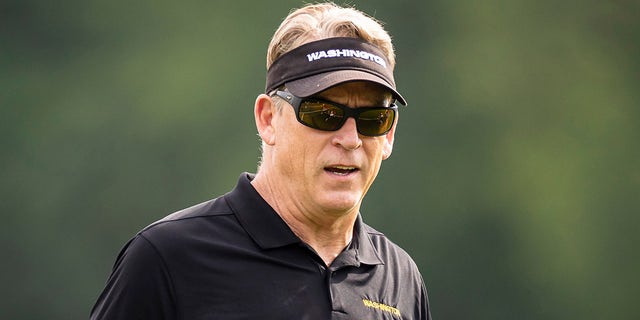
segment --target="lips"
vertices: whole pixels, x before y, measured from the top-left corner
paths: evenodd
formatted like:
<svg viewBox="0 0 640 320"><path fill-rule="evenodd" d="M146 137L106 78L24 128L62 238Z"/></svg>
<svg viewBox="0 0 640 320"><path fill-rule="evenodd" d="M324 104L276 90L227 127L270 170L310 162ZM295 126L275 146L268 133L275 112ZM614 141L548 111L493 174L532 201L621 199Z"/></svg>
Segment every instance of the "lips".
<svg viewBox="0 0 640 320"><path fill-rule="evenodd" d="M330 173L338 175L346 175L350 174L359 170L358 168L351 166L335 165L337 166L329 166L324 168L324 170Z"/></svg>

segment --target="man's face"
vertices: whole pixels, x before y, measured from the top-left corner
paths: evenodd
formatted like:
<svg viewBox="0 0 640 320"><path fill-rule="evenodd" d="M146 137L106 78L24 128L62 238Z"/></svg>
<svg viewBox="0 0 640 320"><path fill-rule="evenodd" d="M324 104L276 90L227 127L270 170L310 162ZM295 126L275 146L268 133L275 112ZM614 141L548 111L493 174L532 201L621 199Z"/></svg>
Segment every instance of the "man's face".
<svg viewBox="0 0 640 320"><path fill-rule="evenodd" d="M275 135L274 158L278 174L284 180L278 182L280 186L286 188L290 199L300 211L309 213L316 212L338 216L358 210L364 196L376 177L382 161L390 156L393 144L395 125L391 131L382 136L363 136L357 132L355 119L349 118L338 131L322 131L305 126L297 121L294 109L284 102L282 111L274 120ZM361 107L388 106L391 100L390 95L376 84L365 82L348 82L319 93L317 97L351 107Z"/></svg>

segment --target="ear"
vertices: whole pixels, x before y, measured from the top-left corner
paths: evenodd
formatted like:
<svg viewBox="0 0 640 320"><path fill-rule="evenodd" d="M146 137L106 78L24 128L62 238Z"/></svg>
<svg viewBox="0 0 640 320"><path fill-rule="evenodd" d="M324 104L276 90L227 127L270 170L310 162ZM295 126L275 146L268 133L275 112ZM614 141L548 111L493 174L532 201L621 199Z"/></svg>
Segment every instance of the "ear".
<svg viewBox="0 0 640 320"><path fill-rule="evenodd" d="M273 125L273 121L276 110L276 106L272 100L268 95L264 94L260 94L256 99L254 107L254 115L257 129L259 135L264 142L269 145L273 145L275 142L275 130Z"/></svg>
<svg viewBox="0 0 640 320"><path fill-rule="evenodd" d="M392 128L384 137L385 137L385 142L384 140L382 159L384 160L388 159L391 155L393 147L394 140L396 128L398 122L399 114L400 113L396 112L396 117L395 122Z"/></svg>

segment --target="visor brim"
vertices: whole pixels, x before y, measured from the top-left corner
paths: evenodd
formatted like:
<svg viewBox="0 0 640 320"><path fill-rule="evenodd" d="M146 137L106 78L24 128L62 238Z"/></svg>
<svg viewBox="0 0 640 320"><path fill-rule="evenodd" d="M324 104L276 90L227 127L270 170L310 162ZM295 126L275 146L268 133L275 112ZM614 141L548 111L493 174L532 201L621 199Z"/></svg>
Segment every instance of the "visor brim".
<svg viewBox="0 0 640 320"><path fill-rule="evenodd" d="M389 90L397 101L406 106L407 102L395 88L383 79L377 76L367 72L356 70L338 70L336 71L326 72L295 80L285 83L285 87L293 94L300 97L308 97L340 84L353 81L367 81L379 84Z"/></svg>

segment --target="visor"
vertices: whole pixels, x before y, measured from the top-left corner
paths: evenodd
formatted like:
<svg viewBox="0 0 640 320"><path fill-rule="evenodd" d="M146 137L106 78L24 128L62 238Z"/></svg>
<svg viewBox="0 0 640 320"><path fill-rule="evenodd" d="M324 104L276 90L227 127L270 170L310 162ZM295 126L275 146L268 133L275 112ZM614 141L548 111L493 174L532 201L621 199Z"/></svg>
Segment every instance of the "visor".
<svg viewBox="0 0 640 320"><path fill-rule="evenodd" d="M352 81L367 81L380 84L390 90L395 99L405 106L407 102L396 89L392 67L387 60L383 52L375 46L359 38L337 37L310 42L296 48L284 54L274 61L267 72L266 93L270 93L283 85L293 94L300 97L308 97L342 83Z"/></svg>

